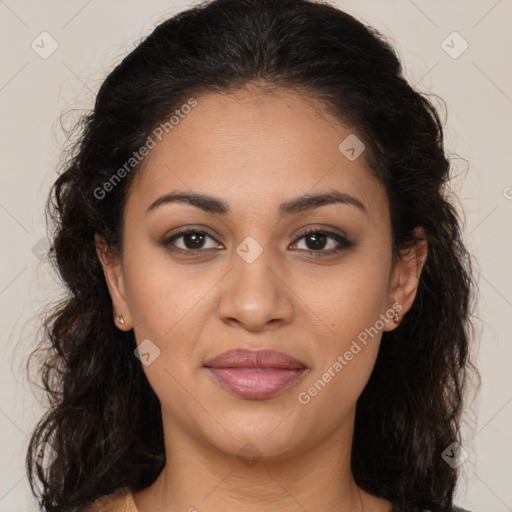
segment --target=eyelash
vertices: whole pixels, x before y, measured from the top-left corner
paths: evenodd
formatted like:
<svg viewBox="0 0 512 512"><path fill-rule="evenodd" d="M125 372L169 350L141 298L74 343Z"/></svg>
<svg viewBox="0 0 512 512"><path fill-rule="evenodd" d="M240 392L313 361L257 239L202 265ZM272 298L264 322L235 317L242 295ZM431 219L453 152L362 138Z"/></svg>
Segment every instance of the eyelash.
<svg viewBox="0 0 512 512"><path fill-rule="evenodd" d="M341 247L324 251L326 250L317 250L299 249L314 257L323 257L337 254L346 249L353 247L354 243L350 241L345 237L339 234L328 231L316 229L309 229L300 235L293 244L295 244L300 240L312 234L319 234L324 235L328 238L332 239L339 243ZM199 229L191 229L189 228L174 234L171 236L164 239L161 244L169 250L173 252L181 253L190 256L200 256L200 253L209 249L184 249L173 247L173 243L178 239L188 234L196 234L205 235L213 239L213 237L208 233Z"/></svg>

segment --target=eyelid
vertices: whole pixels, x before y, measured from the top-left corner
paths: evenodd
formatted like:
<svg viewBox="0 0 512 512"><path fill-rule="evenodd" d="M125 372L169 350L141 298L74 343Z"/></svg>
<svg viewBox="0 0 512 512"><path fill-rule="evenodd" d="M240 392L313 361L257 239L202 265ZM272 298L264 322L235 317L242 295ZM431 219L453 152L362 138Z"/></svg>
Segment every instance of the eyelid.
<svg viewBox="0 0 512 512"><path fill-rule="evenodd" d="M341 238L348 241L348 235L342 230L338 228L331 227L325 226L314 226L312 227L308 227L298 233L295 240L297 240L309 234L316 233L320 233L325 234L329 236Z"/></svg>

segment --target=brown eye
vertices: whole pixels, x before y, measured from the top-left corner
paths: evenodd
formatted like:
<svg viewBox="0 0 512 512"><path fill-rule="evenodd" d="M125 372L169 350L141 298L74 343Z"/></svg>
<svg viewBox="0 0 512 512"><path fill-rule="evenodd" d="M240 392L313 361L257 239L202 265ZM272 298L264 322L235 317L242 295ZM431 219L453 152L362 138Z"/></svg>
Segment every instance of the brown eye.
<svg viewBox="0 0 512 512"><path fill-rule="evenodd" d="M353 243L351 242L345 237L339 234L331 232L316 230L310 230L302 235L295 243L295 247L299 245L299 241L304 240L306 248L297 247L299 250L303 250L316 256L331 255L353 246Z"/></svg>
<svg viewBox="0 0 512 512"><path fill-rule="evenodd" d="M175 234L165 239L161 244L172 250L187 252L197 252L204 249L209 249L216 248L217 246L212 237L205 231L189 229ZM208 247L208 239L213 241Z"/></svg>

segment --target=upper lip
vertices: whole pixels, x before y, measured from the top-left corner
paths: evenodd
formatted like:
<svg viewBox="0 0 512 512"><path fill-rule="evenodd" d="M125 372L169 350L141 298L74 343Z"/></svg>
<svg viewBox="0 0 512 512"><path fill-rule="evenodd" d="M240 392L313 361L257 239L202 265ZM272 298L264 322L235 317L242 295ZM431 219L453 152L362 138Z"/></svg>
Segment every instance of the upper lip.
<svg viewBox="0 0 512 512"><path fill-rule="evenodd" d="M306 366L296 359L282 352L274 350L259 350L238 349L225 352L207 361L204 366L214 368L266 368L289 369L304 369Z"/></svg>

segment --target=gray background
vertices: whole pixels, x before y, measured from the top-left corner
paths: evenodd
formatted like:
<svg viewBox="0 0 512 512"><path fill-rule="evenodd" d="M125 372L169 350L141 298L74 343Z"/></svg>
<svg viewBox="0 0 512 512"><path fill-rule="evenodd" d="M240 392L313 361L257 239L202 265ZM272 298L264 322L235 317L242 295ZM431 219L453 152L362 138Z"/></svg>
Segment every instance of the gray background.
<svg viewBox="0 0 512 512"><path fill-rule="evenodd" d="M512 442L510 434L512 410L510 319L512 313L511 270L512 240L511 231L512 187L511 163L512 81L510 61L512 37L512 0L390 0L332 1L333 3L388 35L398 50L409 79L423 91L439 94L447 103L446 147L452 157L455 175L452 187L466 218L464 232L469 248L476 257L480 296L475 327L479 339L473 350L482 375L481 393L469 403L464 419L464 449L468 455L461 466L462 476L457 490L458 504L475 511L512 511ZM24 472L23 459L31 430L42 413L41 397L26 381L24 366L39 324L37 314L42 305L63 295L44 257L46 247L43 209L49 188L56 176L56 168L65 138L59 119L64 110L63 124L67 127L92 105L94 95L107 72L159 22L193 2L97 0L40 1L0 0L0 22L2 45L0 80L1 129L0 214L1 235L0 304L2 335L0 426L0 511L21 512L36 510Z"/></svg>

